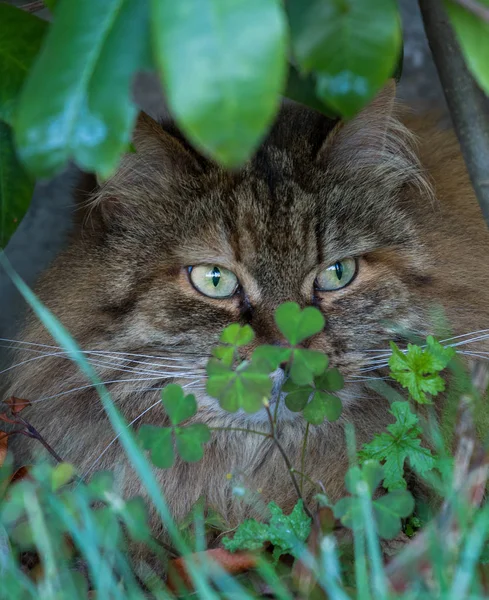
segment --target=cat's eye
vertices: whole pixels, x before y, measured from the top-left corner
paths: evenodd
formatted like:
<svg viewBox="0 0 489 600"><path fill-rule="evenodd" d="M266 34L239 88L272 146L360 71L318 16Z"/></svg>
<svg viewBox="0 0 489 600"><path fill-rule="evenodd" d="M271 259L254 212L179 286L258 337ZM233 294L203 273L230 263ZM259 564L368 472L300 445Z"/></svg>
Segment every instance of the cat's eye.
<svg viewBox="0 0 489 600"><path fill-rule="evenodd" d="M200 265L188 267L189 278L194 287L200 292L205 295L214 298L228 298L234 295L239 285L236 275L227 269L214 265L204 264L206 265Z"/></svg>
<svg viewBox="0 0 489 600"><path fill-rule="evenodd" d="M331 265L319 273L315 283L316 289L320 291L333 291L341 289L351 283L355 277L357 269L356 259L348 258L337 262Z"/></svg>

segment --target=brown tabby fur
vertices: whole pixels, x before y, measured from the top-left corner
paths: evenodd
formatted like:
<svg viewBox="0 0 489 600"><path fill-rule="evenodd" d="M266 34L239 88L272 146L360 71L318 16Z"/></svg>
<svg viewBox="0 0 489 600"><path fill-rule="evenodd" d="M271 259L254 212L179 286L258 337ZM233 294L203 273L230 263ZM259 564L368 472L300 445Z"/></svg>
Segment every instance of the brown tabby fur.
<svg viewBox="0 0 489 600"><path fill-rule="evenodd" d="M250 323L257 333L256 344L282 341L273 319L274 308L286 300L319 307L326 319L325 330L312 339L310 346L325 351L349 381L370 363L368 350L388 347L388 340L398 338L400 328L426 335L433 330L433 309L442 306L455 335L489 327L489 234L482 219L453 133L439 131L433 121L408 115L398 119L394 112L394 89L391 84L353 122L339 125L316 112L293 105L284 105L270 134L252 160L240 171L227 172L193 151L172 126L164 128L142 115L133 140L138 152L126 155L117 174L96 192L70 244L41 279L36 292L86 350L142 354L156 358L124 357L123 365L138 367L133 359L157 363L157 358L177 357L176 371L183 365L195 369L195 380L205 381L204 365L223 327L233 322ZM95 391L69 360L53 357L35 360L13 370L8 394L27 398L35 403L24 413L63 458L78 465L81 474L92 468L115 470L127 495L141 493L140 485L116 442L98 459L114 436ZM201 494L234 526L244 514L261 510L233 499L230 472L252 490L260 490L263 501L276 500L288 511L297 499L282 459L271 441L240 432L215 432L202 461L155 472L176 518L182 518ZM388 403L360 383L348 383L343 394L344 412L340 422L311 428L306 469L310 478L321 481L331 499L341 496L347 462L342 424L353 421L360 444L389 423ZM114 400L129 422L158 400L159 390L172 375L146 374L143 382L111 365L96 367L107 384ZM215 300L198 293L188 281L186 266L206 263L221 265L237 274L243 289L232 299ZM319 270L344 257L358 257L359 272L352 284L336 292L314 292L314 280ZM268 429L264 419L223 412L200 388L198 420L212 425ZM293 464L298 465L304 429L301 418L279 422L280 436ZM30 316L21 339L43 344L54 343L35 317ZM42 450L22 438L13 443L19 463ZM157 405L135 423L165 424L163 410ZM20 350L15 361L29 360L33 354ZM51 399L41 400L81 386L80 390ZM152 525L157 534L162 528L153 514Z"/></svg>

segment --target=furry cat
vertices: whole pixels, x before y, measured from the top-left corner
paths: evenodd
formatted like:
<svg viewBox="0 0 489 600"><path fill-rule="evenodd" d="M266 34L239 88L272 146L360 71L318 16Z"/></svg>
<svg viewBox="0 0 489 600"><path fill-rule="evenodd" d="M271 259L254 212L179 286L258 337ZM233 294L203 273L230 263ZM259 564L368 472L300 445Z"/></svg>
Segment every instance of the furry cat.
<svg viewBox="0 0 489 600"><path fill-rule="evenodd" d="M442 307L455 336L489 327L489 238L452 132L440 132L429 119L397 115L394 84L389 84L354 120L340 124L310 109L293 104L284 104L271 131L252 159L242 169L228 172L194 151L172 125L161 125L142 114L134 134L135 153L126 154L117 173L96 190L69 245L43 276L35 291L75 337L107 385L117 406L136 429L142 423L165 424L165 416L159 403L160 389L171 380L197 395L199 409L196 420L215 426L268 429L262 415L227 414L205 392L205 365L224 326L233 322L250 323L257 335L254 344L282 342L273 318L275 308L285 300L318 307L326 317L325 329L311 340L310 347L323 350L346 377L341 421L311 428L306 469L311 479L321 481L333 501L341 497L347 462L342 424L353 421L360 444L389 423L388 402L366 387L367 379L380 375L383 363L375 358L402 329L424 335L433 331L433 308ZM34 402L24 414L64 459L76 464L82 476L96 469L115 470L127 495L141 493L140 485L116 440L93 387L61 353L34 316L29 317L21 339L25 342L15 356L8 393ZM234 526L246 514L261 510L234 500L229 472L240 478L250 490L259 490L264 503L274 499L288 512L297 500L282 458L271 440L240 432L215 432L202 461L156 472L175 517L182 518L201 495ZM298 465L304 430L303 419L283 409L278 424L282 443L293 463ZM12 441L19 462L25 463L43 449L23 438ZM488 337L469 347L489 350ZM157 518L151 515L155 535L162 533ZM306 485L305 497L310 501L313 490Z"/></svg>

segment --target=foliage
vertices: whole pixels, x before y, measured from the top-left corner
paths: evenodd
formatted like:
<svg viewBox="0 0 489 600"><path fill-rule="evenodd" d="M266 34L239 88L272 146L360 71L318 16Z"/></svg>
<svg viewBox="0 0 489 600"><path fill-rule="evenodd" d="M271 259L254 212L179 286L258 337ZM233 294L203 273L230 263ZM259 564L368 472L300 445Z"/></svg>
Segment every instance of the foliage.
<svg viewBox="0 0 489 600"><path fill-rule="evenodd" d="M273 554L274 560L278 561L281 555L286 554L297 556L302 543L306 542L311 528L311 520L304 511L302 500L299 500L290 515L286 516L280 508L273 501L267 506L271 516L268 524L261 523L253 519L249 519L240 524L232 539L223 538L223 544L225 548L233 552L240 550L260 550L266 542L270 542L274 547Z"/></svg>
<svg viewBox="0 0 489 600"><path fill-rule="evenodd" d="M384 461L384 478L383 485L390 491L408 487L404 478L404 470L406 459L414 471L423 476L435 467L436 461L430 450L421 446L420 436L422 431L418 424L418 417L410 411L409 402L394 402L391 406L391 413L396 419L395 423L387 426L387 431L380 434L376 434L371 442L364 445L360 453L361 460L371 460Z"/></svg>
<svg viewBox="0 0 489 600"><path fill-rule="evenodd" d="M173 445L175 441L178 454L184 461L193 462L201 460L204 452L203 445L210 440L211 434L208 427L201 423L195 423L182 427L181 424L195 415L197 411L197 403L195 398L192 394L185 396L181 386L174 384L168 384L162 391L161 397L163 405L170 419L172 427L161 427L150 425L142 425L139 431L139 438L144 448L150 451L152 461L157 467L168 468L173 465L175 459Z"/></svg>
<svg viewBox="0 0 489 600"><path fill-rule="evenodd" d="M352 528L356 517L361 523L363 510L361 502L364 502L363 495L367 495L370 500L384 477L384 468L377 461L367 460L362 467L352 467L346 475L346 487L351 496L343 497L334 507L334 514L346 526ZM395 490L379 497L372 501L372 512L378 534L385 539L392 539L401 531L401 519L409 516L414 508L414 501L412 496L409 492L402 490Z"/></svg>
<svg viewBox="0 0 489 600"><path fill-rule="evenodd" d="M447 367L450 361L455 355L455 350L450 347L444 347L431 336L427 337L427 345L425 349L415 345L409 344L405 353L401 352L395 344L391 342L392 355L389 361L389 365L392 377L408 390L412 398L423 405L431 402L427 394L434 396L445 389L445 383L438 373Z"/></svg>

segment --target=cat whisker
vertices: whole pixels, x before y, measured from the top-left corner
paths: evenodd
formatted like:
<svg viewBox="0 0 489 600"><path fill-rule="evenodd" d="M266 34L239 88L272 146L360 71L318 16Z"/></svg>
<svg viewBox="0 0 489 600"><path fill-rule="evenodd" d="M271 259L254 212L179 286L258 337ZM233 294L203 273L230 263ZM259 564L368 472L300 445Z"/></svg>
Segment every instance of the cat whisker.
<svg viewBox="0 0 489 600"><path fill-rule="evenodd" d="M85 479L89 473L91 473L102 458L110 448L117 440L121 434L117 434L99 455L95 461L91 465L84 473L81 479ZM127 426L130 427L139 420L152 409L160 404L160 400L159 399L152 404L131 421ZM181 387L185 389L191 386L192 382Z"/></svg>

